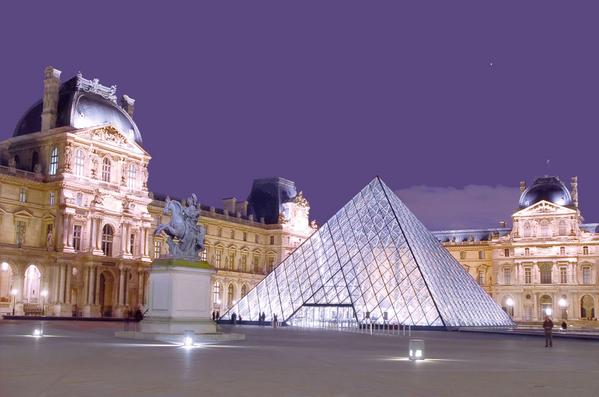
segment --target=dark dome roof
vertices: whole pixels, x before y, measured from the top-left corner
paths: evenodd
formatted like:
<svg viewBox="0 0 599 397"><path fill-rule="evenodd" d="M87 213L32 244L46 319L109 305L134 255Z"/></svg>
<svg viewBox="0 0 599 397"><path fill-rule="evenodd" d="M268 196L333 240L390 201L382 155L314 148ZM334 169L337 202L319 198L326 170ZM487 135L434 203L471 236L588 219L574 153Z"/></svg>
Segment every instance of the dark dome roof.
<svg viewBox="0 0 599 397"><path fill-rule="evenodd" d="M557 177L549 176L535 179L532 186L524 190L520 197L519 204L520 208L525 208L544 200L548 201L561 206L572 206L573 204L570 192L564 184Z"/></svg>
<svg viewBox="0 0 599 397"><path fill-rule="evenodd" d="M110 124L131 140L142 146L141 135L135 123L129 114L116 103L116 86L110 88L99 85L97 80L91 81L85 79L79 74L61 85L59 93L56 127L70 126L76 128L86 128L106 124ZM41 117L43 105L41 99L29 109L17 124L12 137L16 137L41 131Z"/></svg>

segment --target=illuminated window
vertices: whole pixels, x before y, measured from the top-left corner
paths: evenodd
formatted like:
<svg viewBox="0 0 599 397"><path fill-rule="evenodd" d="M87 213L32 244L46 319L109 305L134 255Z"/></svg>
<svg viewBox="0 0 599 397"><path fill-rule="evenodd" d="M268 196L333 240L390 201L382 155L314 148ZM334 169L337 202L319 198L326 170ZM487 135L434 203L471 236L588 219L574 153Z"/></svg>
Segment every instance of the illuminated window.
<svg viewBox="0 0 599 397"><path fill-rule="evenodd" d="M158 240L154 240L154 258L159 258L161 253L162 243L162 241Z"/></svg>
<svg viewBox="0 0 599 397"><path fill-rule="evenodd" d="M524 270L524 280L525 284L532 284L532 268L530 267L525 267Z"/></svg>
<svg viewBox="0 0 599 397"><path fill-rule="evenodd" d="M49 192L49 204L50 206L54 206L56 202L56 193L54 192Z"/></svg>
<svg viewBox="0 0 599 397"><path fill-rule="evenodd" d="M247 294L247 287L244 283L241 288L241 297L245 297Z"/></svg>
<svg viewBox="0 0 599 397"><path fill-rule="evenodd" d="M102 167L102 180L105 182L110 182L111 174L111 162L109 158L105 157L103 160Z"/></svg>
<svg viewBox="0 0 599 397"><path fill-rule="evenodd" d="M113 239L114 231L111 225L105 224L102 230L102 250L105 256L112 256Z"/></svg>
<svg viewBox="0 0 599 397"><path fill-rule="evenodd" d="M583 284L588 285L592 283L591 276L591 268L589 267L583 267L582 271L583 279Z"/></svg>
<svg viewBox="0 0 599 397"><path fill-rule="evenodd" d="M253 267L254 273L259 273L260 269L259 268L259 257L258 255L254 255L253 258Z"/></svg>
<svg viewBox="0 0 599 397"><path fill-rule="evenodd" d="M249 271L248 270L247 268L247 264L248 254L246 253L242 253L241 258L241 270L245 272Z"/></svg>
<svg viewBox="0 0 599 397"><path fill-rule="evenodd" d="M80 225L74 225L73 232L73 247L75 251L80 251L81 249L81 244L82 226Z"/></svg>
<svg viewBox="0 0 599 397"><path fill-rule="evenodd" d="M27 201L27 190L23 187L21 187L19 191L19 202L24 203Z"/></svg>
<svg viewBox="0 0 599 397"><path fill-rule="evenodd" d="M77 149L75 153L75 160L74 165L75 175L78 176L83 176L84 170L84 155L83 150L79 149Z"/></svg>
<svg viewBox="0 0 599 397"><path fill-rule="evenodd" d="M588 246L584 246L583 249L583 255L588 255L589 253L589 248Z"/></svg>
<svg viewBox="0 0 599 397"><path fill-rule="evenodd" d="M222 248L217 248L215 251L215 265L216 267L220 267L221 266L222 252L223 251Z"/></svg>
<svg viewBox="0 0 599 397"><path fill-rule="evenodd" d="M234 286L233 284L229 284L227 294L227 303L228 307L231 307L234 303Z"/></svg>
<svg viewBox="0 0 599 397"><path fill-rule="evenodd" d="M137 168L134 164L130 164L128 170L128 186L131 190L136 188L137 174Z"/></svg>
<svg viewBox="0 0 599 397"><path fill-rule="evenodd" d="M274 268L274 257L270 257L270 255L267 259L267 269L268 273L272 272Z"/></svg>
<svg viewBox="0 0 599 397"><path fill-rule="evenodd" d="M235 270L235 252L231 250L229 251L228 260L228 264L227 266L229 270Z"/></svg>
<svg viewBox="0 0 599 397"><path fill-rule="evenodd" d="M200 257L201 262L202 261L207 261L207 250L205 247L202 251L201 250L199 255Z"/></svg>
<svg viewBox="0 0 599 397"><path fill-rule="evenodd" d="M56 147L51 148L50 157L48 172L49 175L56 175L58 167L58 148Z"/></svg>
<svg viewBox="0 0 599 397"><path fill-rule="evenodd" d="M567 267L560 267L560 283L565 284L567 283Z"/></svg>
<svg viewBox="0 0 599 397"><path fill-rule="evenodd" d="M26 228L26 222L24 221L17 221L16 224L16 243L18 247L20 247L24 244L25 240Z"/></svg>
<svg viewBox="0 0 599 397"><path fill-rule="evenodd" d="M213 303L218 304L220 304L221 300L221 285L219 282L215 282L213 288Z"/></svg>

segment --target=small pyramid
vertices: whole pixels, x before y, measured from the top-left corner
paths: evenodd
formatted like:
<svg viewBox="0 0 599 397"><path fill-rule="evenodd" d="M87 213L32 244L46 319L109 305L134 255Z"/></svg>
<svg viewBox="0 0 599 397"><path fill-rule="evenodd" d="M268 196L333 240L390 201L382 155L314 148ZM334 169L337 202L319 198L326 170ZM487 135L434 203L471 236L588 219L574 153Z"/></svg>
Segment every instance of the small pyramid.
<svg viewBox="0 0 599 397"><path fill-rule="evenodd" d="M229 319L234 312L245 320L256 321L262 312L270 320L276 314L278 321L293 323L301 319L318 317L319 321L334 320L451 328L472 326L487 327L515 325L509 317L488 295L380 178L376 177L245 296L229 309L221 318Z"/></svg>

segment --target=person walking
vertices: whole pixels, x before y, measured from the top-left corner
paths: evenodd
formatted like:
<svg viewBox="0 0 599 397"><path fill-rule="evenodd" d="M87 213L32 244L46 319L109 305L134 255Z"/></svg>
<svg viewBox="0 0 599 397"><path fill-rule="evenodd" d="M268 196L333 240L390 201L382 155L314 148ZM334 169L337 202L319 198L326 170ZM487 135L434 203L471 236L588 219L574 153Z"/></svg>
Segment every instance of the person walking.
<svg viewBox="0 0 599 397"><path fill-rule="evenodd" d="M552 330L554 325L552 321L549 317L550 316L546 316L544 322L543 321L543 326L545 338L545 347L552 347Z"/></svg>

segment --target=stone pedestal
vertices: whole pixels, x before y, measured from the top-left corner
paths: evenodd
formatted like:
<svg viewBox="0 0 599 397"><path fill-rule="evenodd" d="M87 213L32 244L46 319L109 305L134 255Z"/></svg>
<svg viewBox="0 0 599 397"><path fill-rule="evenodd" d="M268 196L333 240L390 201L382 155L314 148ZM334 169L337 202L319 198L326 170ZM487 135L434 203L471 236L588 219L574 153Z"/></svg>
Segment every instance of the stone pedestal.
<svg viewBox="0 0 599 397"><path fill-rule="evenodd" d="M73 311L73 306L70 304L62 303L58 303L53 305L53 315L59 317L72 317ZM51 316L50 310L49 310L47 314Z"/></svg>
<svg viewBox="0 0 599 397"><path fill-rule="evenodd" d="M98 305L84 305L82 311L82 316L85 317L101 317L100 306Z"/></svg>
<svg viewBox="0 0 599 397"><path fill-rule="evenodd" d="M210 304L211 276L215 271L213 267L206 262L177 259L161 259L153 261L149 281L148 313L140 325L140 331L144 333L157 334L173 334L182 335L184 331L191 330L197 334L216 333L216 325L211 319Z"/></svg>

